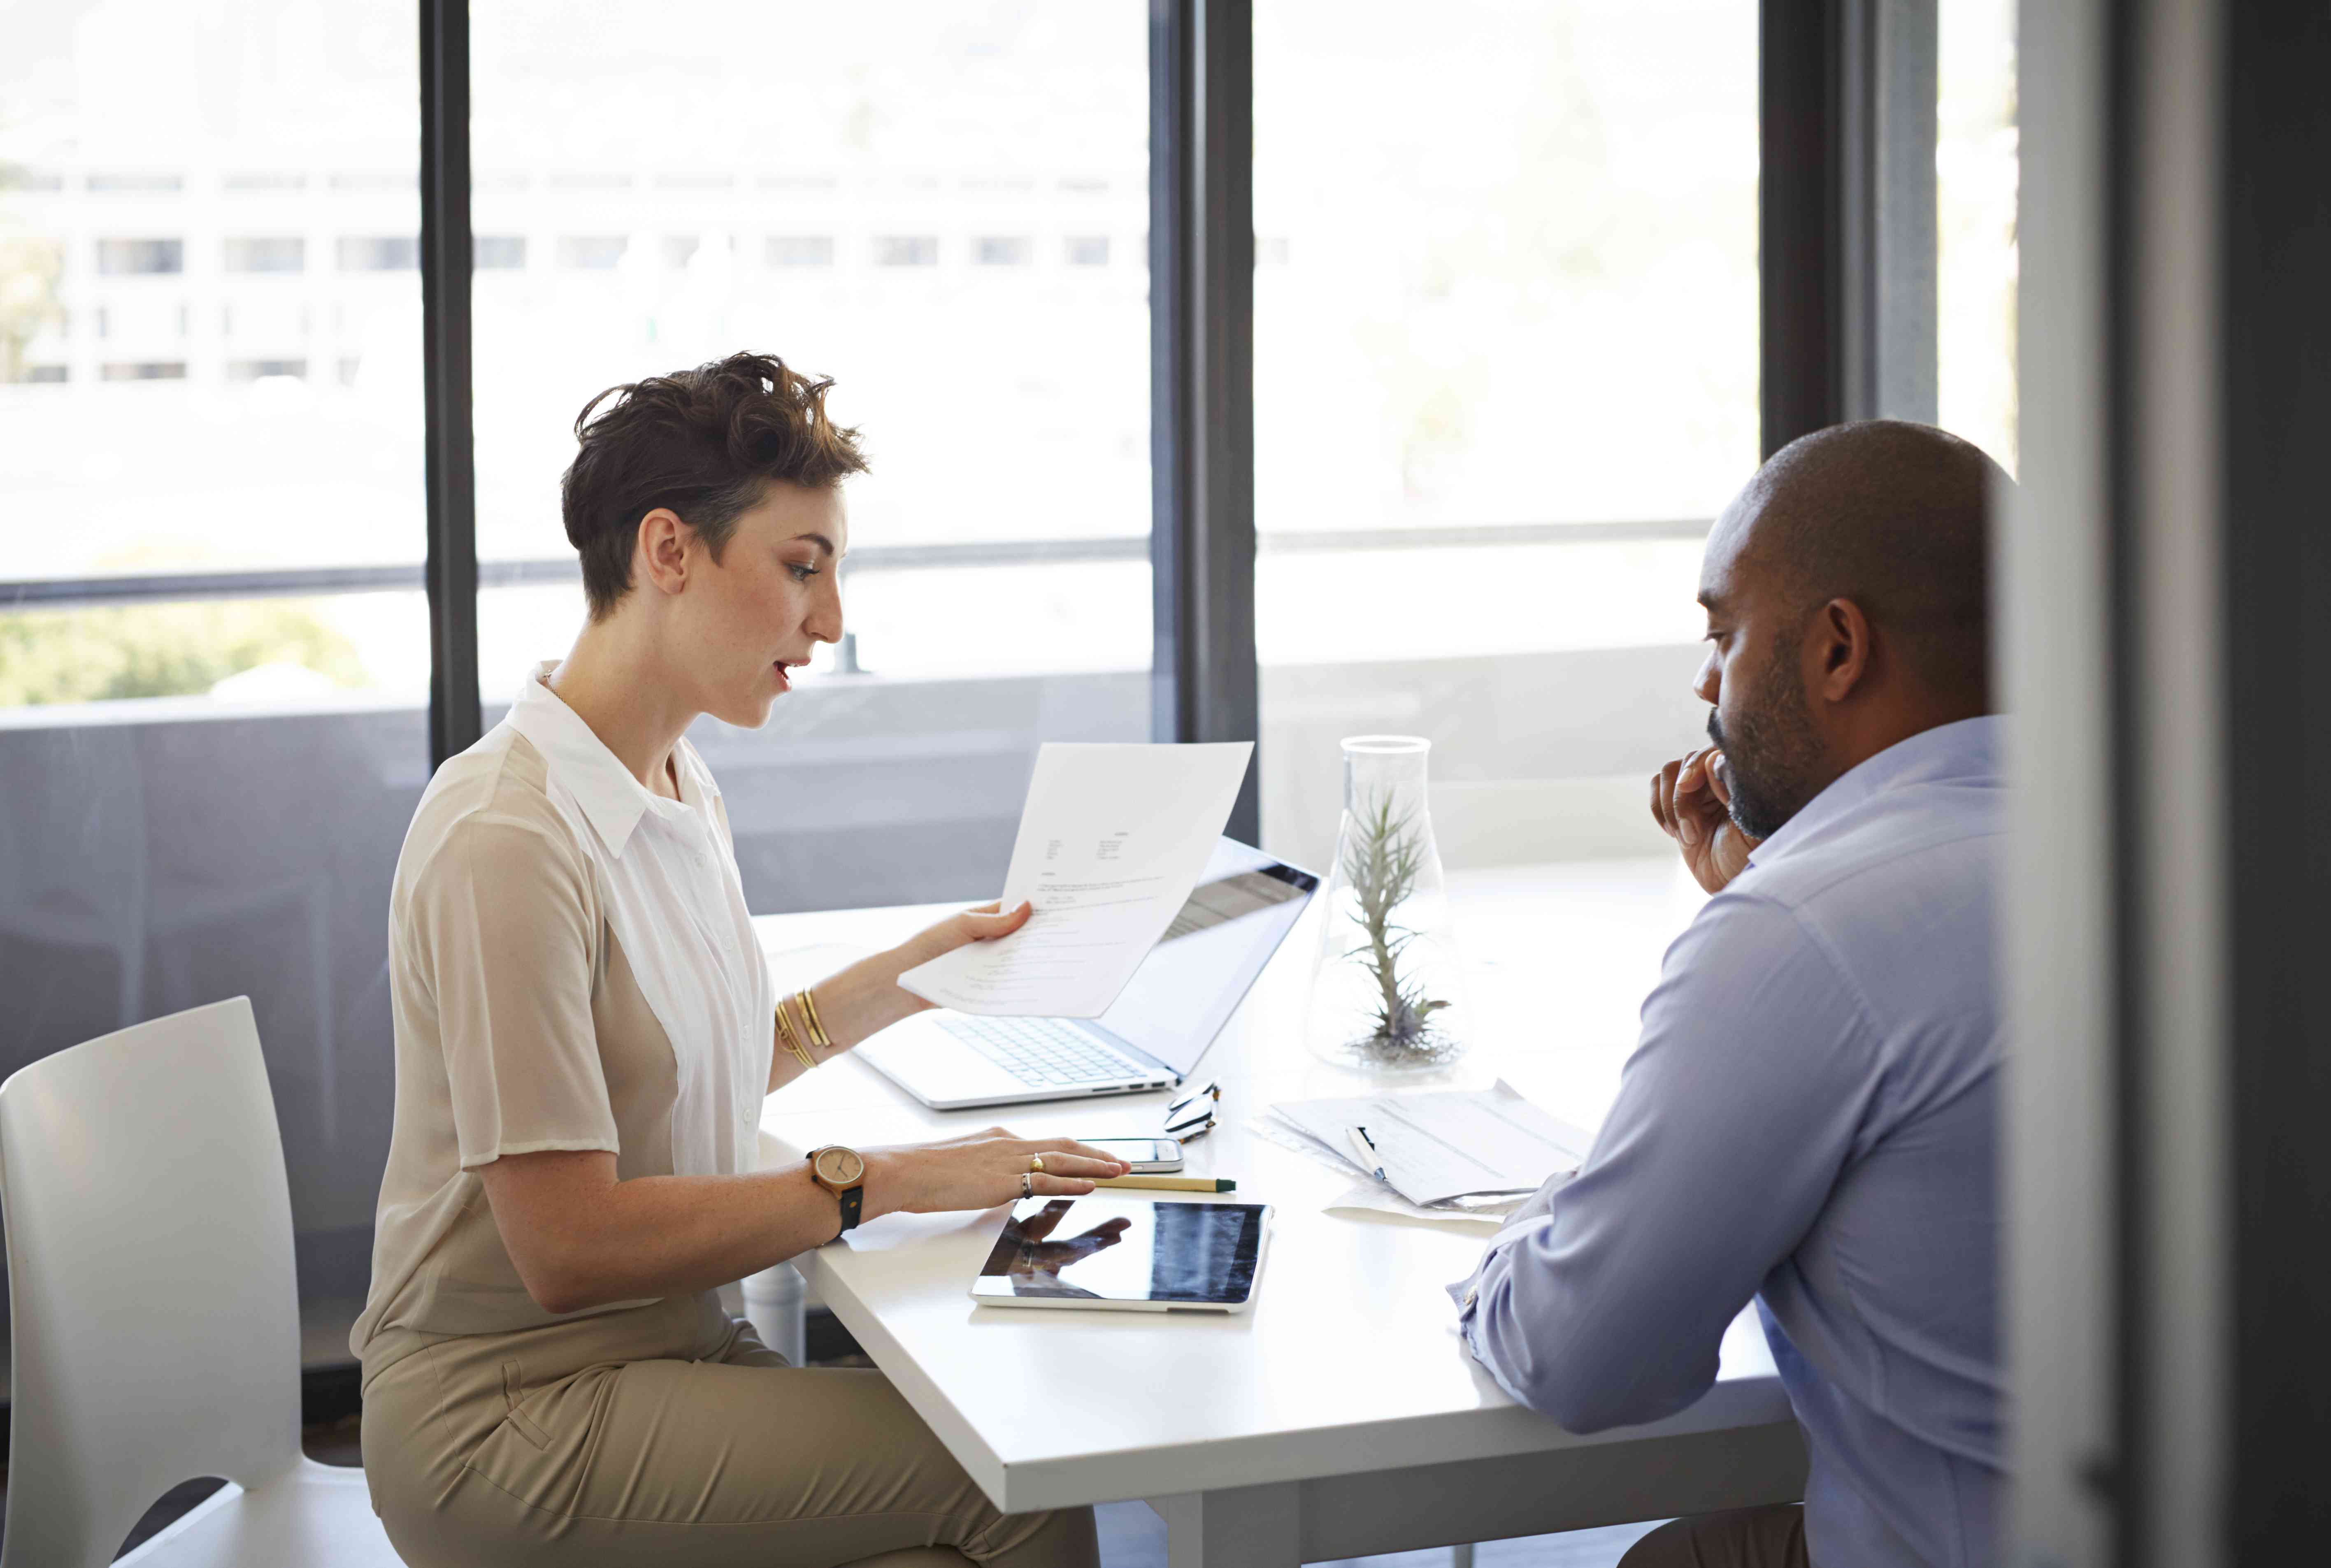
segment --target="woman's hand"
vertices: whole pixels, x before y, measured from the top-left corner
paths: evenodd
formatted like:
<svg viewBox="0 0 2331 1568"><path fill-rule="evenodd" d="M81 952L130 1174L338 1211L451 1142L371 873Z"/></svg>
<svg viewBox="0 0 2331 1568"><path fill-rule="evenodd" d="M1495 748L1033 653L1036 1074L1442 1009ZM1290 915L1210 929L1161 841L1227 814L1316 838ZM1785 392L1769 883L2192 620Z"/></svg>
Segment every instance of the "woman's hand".
<svg viewBox="0 0 2331 1568"><path fill-rule="evenodd" d="M1020 929L1032 915L1032 905L1024 900L1012 911L1003 912L999 902L992 902L961 911L928 927L883 956L897 960L893 976L973 942L994 940ZM910 993L903 993L909 1012L926 1010L937 1005Z"/></svg>
<svg viewBox="0 0 2331 1568"><path fill-rule="evenodd" d="M1024 902L1007 914L993 903L961 911L925 929L899 946L877 953L818 982L813 988L818 1016L832 1045L812 1048L820 1060L828 1060L903 1018L936 1005L898 985L899 977L907 971L974 941L992 940L1017 930L1031 917L1032 907ZM774 1037L767 1091L774 1092L804 1070L780 1039Z"/></svg>
<svg viewBox="0 0 2331 1568"><path fill-rule="evenodd" d="M998 1126L942 1143L864 1151L867 1166L864 1213L986 1209L1023 1196L1023 1175L1029 1177L1027 1190L1039 1196L1079 1196L1093 1192L1092 1179L1125 1175L1129 1166L1098 1149L1064 1138L1021 1139ZM1046 1169L1041 1174L1032 1171L1032 1157L1041 1157Z"/></svg>

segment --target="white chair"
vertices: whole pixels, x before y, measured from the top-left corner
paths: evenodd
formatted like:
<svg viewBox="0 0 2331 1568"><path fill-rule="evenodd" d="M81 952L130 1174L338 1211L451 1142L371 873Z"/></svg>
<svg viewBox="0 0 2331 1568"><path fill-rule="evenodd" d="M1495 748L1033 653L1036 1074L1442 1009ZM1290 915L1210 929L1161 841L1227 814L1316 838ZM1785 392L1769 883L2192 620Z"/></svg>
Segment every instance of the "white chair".
<svg viewBox="0 0 2331 1568"><path fill-rule="evenodd" d="M14 1322L13 1430L0 1568L102 1568L146 1509L173 1485L206 1476L232 1482L122 1560L147 1568L304 1568L311 1563L395 1568L399 1562L371 1510L363 1472L309 1461L300 1450L298 1316L290 1207L281 1145L250 1003L240 997L122 1030L26 1066L0 1084L0 1185Z"/></svg>

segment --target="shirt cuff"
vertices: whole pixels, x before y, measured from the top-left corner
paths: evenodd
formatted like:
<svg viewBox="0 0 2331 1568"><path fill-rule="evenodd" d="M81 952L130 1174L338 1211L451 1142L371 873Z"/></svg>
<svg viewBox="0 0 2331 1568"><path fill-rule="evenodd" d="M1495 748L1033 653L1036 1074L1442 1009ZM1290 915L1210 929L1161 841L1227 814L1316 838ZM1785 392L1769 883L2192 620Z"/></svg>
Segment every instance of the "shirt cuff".
<svg viewBox="0 0 2331 1568"><path fill-rule="evenodd" d="M1518 1404L1527 1405L1528 1402L1513 1385L1484 1351L1476 1335L1480 1322L1476 1309L1480 1284L1480 1269L1472 1278L1446 1287L1451 1298L1459 1304L1460 1312L1458 1326L1459 1336L1468 1354L1508 1397Z"/></svg>
<svg viewBox="0 0 2331 1568"><path fill-rule="evenodd" d="M1482 1275L1502 1249L1515 1241L1527 1237L1551 1224L1551 1216L1538 1204L1534 1212L1527 1205L1490 1239L1475 1270L1465 1278L1443 1287L1460 1311L1460 1321L1469 1321L1476 1305Z"/></svg>

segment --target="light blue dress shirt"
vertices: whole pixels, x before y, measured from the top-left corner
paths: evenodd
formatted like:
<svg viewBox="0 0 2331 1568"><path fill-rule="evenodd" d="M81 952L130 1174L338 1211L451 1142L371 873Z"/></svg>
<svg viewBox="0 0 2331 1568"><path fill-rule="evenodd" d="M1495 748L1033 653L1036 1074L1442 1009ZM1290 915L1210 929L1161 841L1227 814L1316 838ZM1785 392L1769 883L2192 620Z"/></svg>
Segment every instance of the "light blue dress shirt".
<svg viewBox="0 0 2331 1568"><path fill-rule="evenodd" d="M1613 1108L1577 1176L1542 1193L1497 1237L1468 1287L1467 1342L1509 1394L1576 1431L1650 1421L1686 1407L1712 1385L1724 1329L1753 1295L1808 1446L1807 1542L1815 1568L1977 1568L1991 1562L2003 1478L1996 1284L2001 1231L1995 1174L2003 1023L1993 959L1993 908L2003 832L1998 719L1985 717L1921 732L1839 778L1765 843L1669 950Z"/></svg>

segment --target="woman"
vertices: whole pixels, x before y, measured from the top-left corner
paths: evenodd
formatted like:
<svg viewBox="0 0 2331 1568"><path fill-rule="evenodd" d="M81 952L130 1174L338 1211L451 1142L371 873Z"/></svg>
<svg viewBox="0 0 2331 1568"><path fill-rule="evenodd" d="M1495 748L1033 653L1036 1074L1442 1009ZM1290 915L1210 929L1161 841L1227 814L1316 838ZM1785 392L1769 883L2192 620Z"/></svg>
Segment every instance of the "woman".
<svg viewBox="0 0 2331 1568"><path fill-rule="evenodd" d="M988 1132L939 1145L851 1151L755 1170L762 1096L926 1003L896 985L900 973L961 945L1015 930L1029 911L968 910L788 998L775 995L749 924L720 793L683 733L699 714L757 727L814 645L842 634L835 567L849 541L839 482L864 467L854 434L827 419L824 390L769 356L745 356L604 393L577 419L578 452L562 481L566 529L581 557L590 618L564 661L536 670L502 725L437 772L416 810L393 885L390 961L398 1093L367 1306L351 1335L365 1377L364 1449L375 1503L399 1553L415 1568L524 1564L832 1564L877 1559L1093 1568L1090 1510L1001 1516L879 1373L793 1369L719 1309L713 1291L888 1212L985 1208L1029 1194L1078 1194L1126 1167L1083 1145Z"/></svg>

